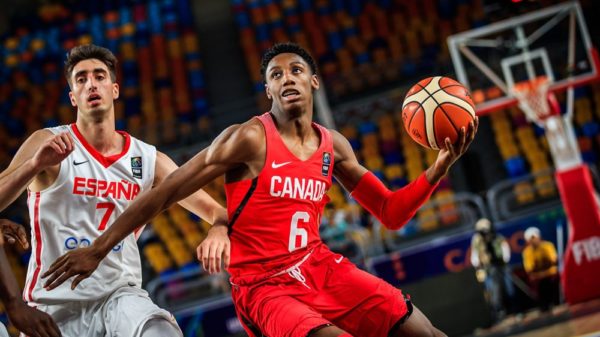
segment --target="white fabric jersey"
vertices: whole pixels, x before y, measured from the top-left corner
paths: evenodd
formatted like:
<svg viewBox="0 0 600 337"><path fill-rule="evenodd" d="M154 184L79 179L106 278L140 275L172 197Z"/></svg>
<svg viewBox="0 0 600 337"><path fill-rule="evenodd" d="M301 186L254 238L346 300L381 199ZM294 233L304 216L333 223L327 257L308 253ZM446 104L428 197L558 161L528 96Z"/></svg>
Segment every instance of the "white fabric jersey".
<svg viewBox="0 0 600 337"><path fill-rule="evenodd" d="M43 285L47 280L40 277L58 257L75 248L89 246L126 208L133 199L142 192L152 187L155 172L156 150L154 146L149 145L122 132L126 142L122 152L113 156L105 157L88 144L74 124L47 129L56 134L69 131L72 137L75 149L68 157L61 162L58 177L52 185L42 192L28 192L28 205L31 222L31 237L32 255L30 259L24 291L24 299L32 304L57 304L67 302L100 299L125 285L141 287L141 265L136 239L142 229L141 227L122 241L104 258L91 276L80 283L74 291L70 289L73 277L51 291L44 290Z"/></svg>

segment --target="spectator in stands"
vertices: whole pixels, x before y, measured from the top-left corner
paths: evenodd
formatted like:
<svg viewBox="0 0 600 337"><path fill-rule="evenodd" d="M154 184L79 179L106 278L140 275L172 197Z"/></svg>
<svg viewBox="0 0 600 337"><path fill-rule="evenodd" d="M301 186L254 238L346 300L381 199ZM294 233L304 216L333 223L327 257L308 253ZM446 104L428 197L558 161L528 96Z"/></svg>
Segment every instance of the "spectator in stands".
<svg viewBox="0 0 600 337"><path fill-rule="evenodd" d="M510 275L511 271L508 263L510 260L510 246L504 237L495 231L490 220L483 218L476 222L475 227L476 231L471 240L471 263L476 270L476 275L479 282L483 282L485 287L486 298L491 307L493 320L497 321L503 318L507 312L507 307L513 307L515 291Z"/></svg>
<svg viewBox="0 0 600 337"><path fill-rule="evenodd" d="M527 273L530 282L533 287L537 289L538 299L538 304L542 311L548 311L553 304L558 304L559 300L559 281L557 263L557 255L555 246L551 242L542 240L539 228L534 227L530 227L524 232L524 237L526 241L526 246L522 253L524 269Z"/></svg>
<svg viewBox="0 0 600 337"><path fill-rule="evenodd" d="M344 209L339 209L328 213L334 215L325 221L322 227L320 233L323 240L329 247L333 251L346 256L352 260L353 257L357 255L358 248L356 243L353 242L348 231L350 230L348 221L349 220L349 215Z"/></svg>
<svg viewBox="0 0 600 337"><path fill-rule="evenodd" d="M12 244L18 241L25 250L29 247L25 230L22 226L6 219L0 219L0 297L11 323L20 331L29 336L48 336L52 337L61 336L60 331L50 316L43 312L29 306L23 301L20 290L4 251L4 246L5 240ZM0 337L9 337L3 324L0 321Z"/></svg>

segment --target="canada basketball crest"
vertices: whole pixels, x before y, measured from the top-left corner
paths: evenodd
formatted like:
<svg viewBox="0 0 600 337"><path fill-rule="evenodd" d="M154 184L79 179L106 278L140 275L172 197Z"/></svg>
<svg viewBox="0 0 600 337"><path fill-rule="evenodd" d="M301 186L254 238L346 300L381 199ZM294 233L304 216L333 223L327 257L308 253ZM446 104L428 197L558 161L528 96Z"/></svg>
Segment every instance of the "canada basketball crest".
<svg viewBox="0 0 600 337"><path fill-rule="evenodd" d="M142 177L142 157L131 157L131 166L133 177L136 178L141 179Z"/></svg>

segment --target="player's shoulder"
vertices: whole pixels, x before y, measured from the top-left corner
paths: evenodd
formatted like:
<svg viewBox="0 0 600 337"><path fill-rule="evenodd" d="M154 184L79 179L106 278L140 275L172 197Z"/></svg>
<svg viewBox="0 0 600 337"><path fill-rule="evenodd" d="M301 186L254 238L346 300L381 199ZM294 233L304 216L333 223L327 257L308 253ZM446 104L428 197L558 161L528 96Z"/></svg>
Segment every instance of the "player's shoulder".
<svg viewBox="0 0 600 337"><path fill-rule="evenodd" d="M37 146L48 139L52 138L56 133L51 131L50 129L39 129L35 131L27 138L27 141L23 144L27 144L31 146Z"/></svg>
<svg viewBox="0 0 600 337"><path fill-rule="evenodd" d="M36 146L49 139L56 135L63 133L70 132L70 125L60 125L58 126L50 127L36 130L28 137L26 143L32 144L36 145Z"/></svg>
<svg viewBox="0 0 600 337"><path fill-rule="evenodd" d="M341 141L346 140L345 136L344 136L338 131L332 128L325 128L331 135L333 140L336 141Z"/></svg>
<svg viewBox="0 0 600 337"><path fill-rule="evenodd" d="M225 129L218 138L219 138L223 141L230 142L241 143L247 145L257 144L263 141L265 132L262 123L255 118L253 118L241 124L234 124Z"/></svg>
<svg viewBox="0 0 600 337"><path fill-rule="evenodd" d="M338 131L333 129L328 129L331 135L333 146L337 159L345 158L348 153L348 151L352 152L352 147L350 143L347 138Z"/></svg>
<svg viewBox="0 0 600 337"><path fill-rule="evenodd" d="M123 134L126 134L129 138L130 144L142 147L156 150L156 146L152 144L138 138L127 133L123 132Z"/></svg>

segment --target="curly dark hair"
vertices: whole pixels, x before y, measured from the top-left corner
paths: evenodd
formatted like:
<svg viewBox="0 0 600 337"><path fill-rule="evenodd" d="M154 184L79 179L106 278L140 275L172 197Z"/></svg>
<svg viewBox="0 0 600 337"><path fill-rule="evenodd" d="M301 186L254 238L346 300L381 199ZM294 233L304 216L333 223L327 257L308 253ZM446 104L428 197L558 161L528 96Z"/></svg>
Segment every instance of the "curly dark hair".
<svg viewBox="0 0 600 337"><path fill-rule="evenodd" d="M263 76L263 80L266 84L266 72L269 62L276 56L283 53L292 53L297 55L301 57L309 66L313 74L317 74L317 69L316 64L313 58L307 50L303 48L299 45L295 43L289 42L284 43L278 43L274 45L265 52L262 59L261 64L261 75Z"/></svg>
<svg viewBox="0 0 600 337"><path fill-rule="evenodd" d="M67 53L67 57L65 61L64 74L70 86L71 86L71 73L76 64L84 60L91 59L98 59L106 65L109 71L112 82L116 82L116 66L118 61L113 53L109 49L91 44L87 44L74 47Z"/></svg>

